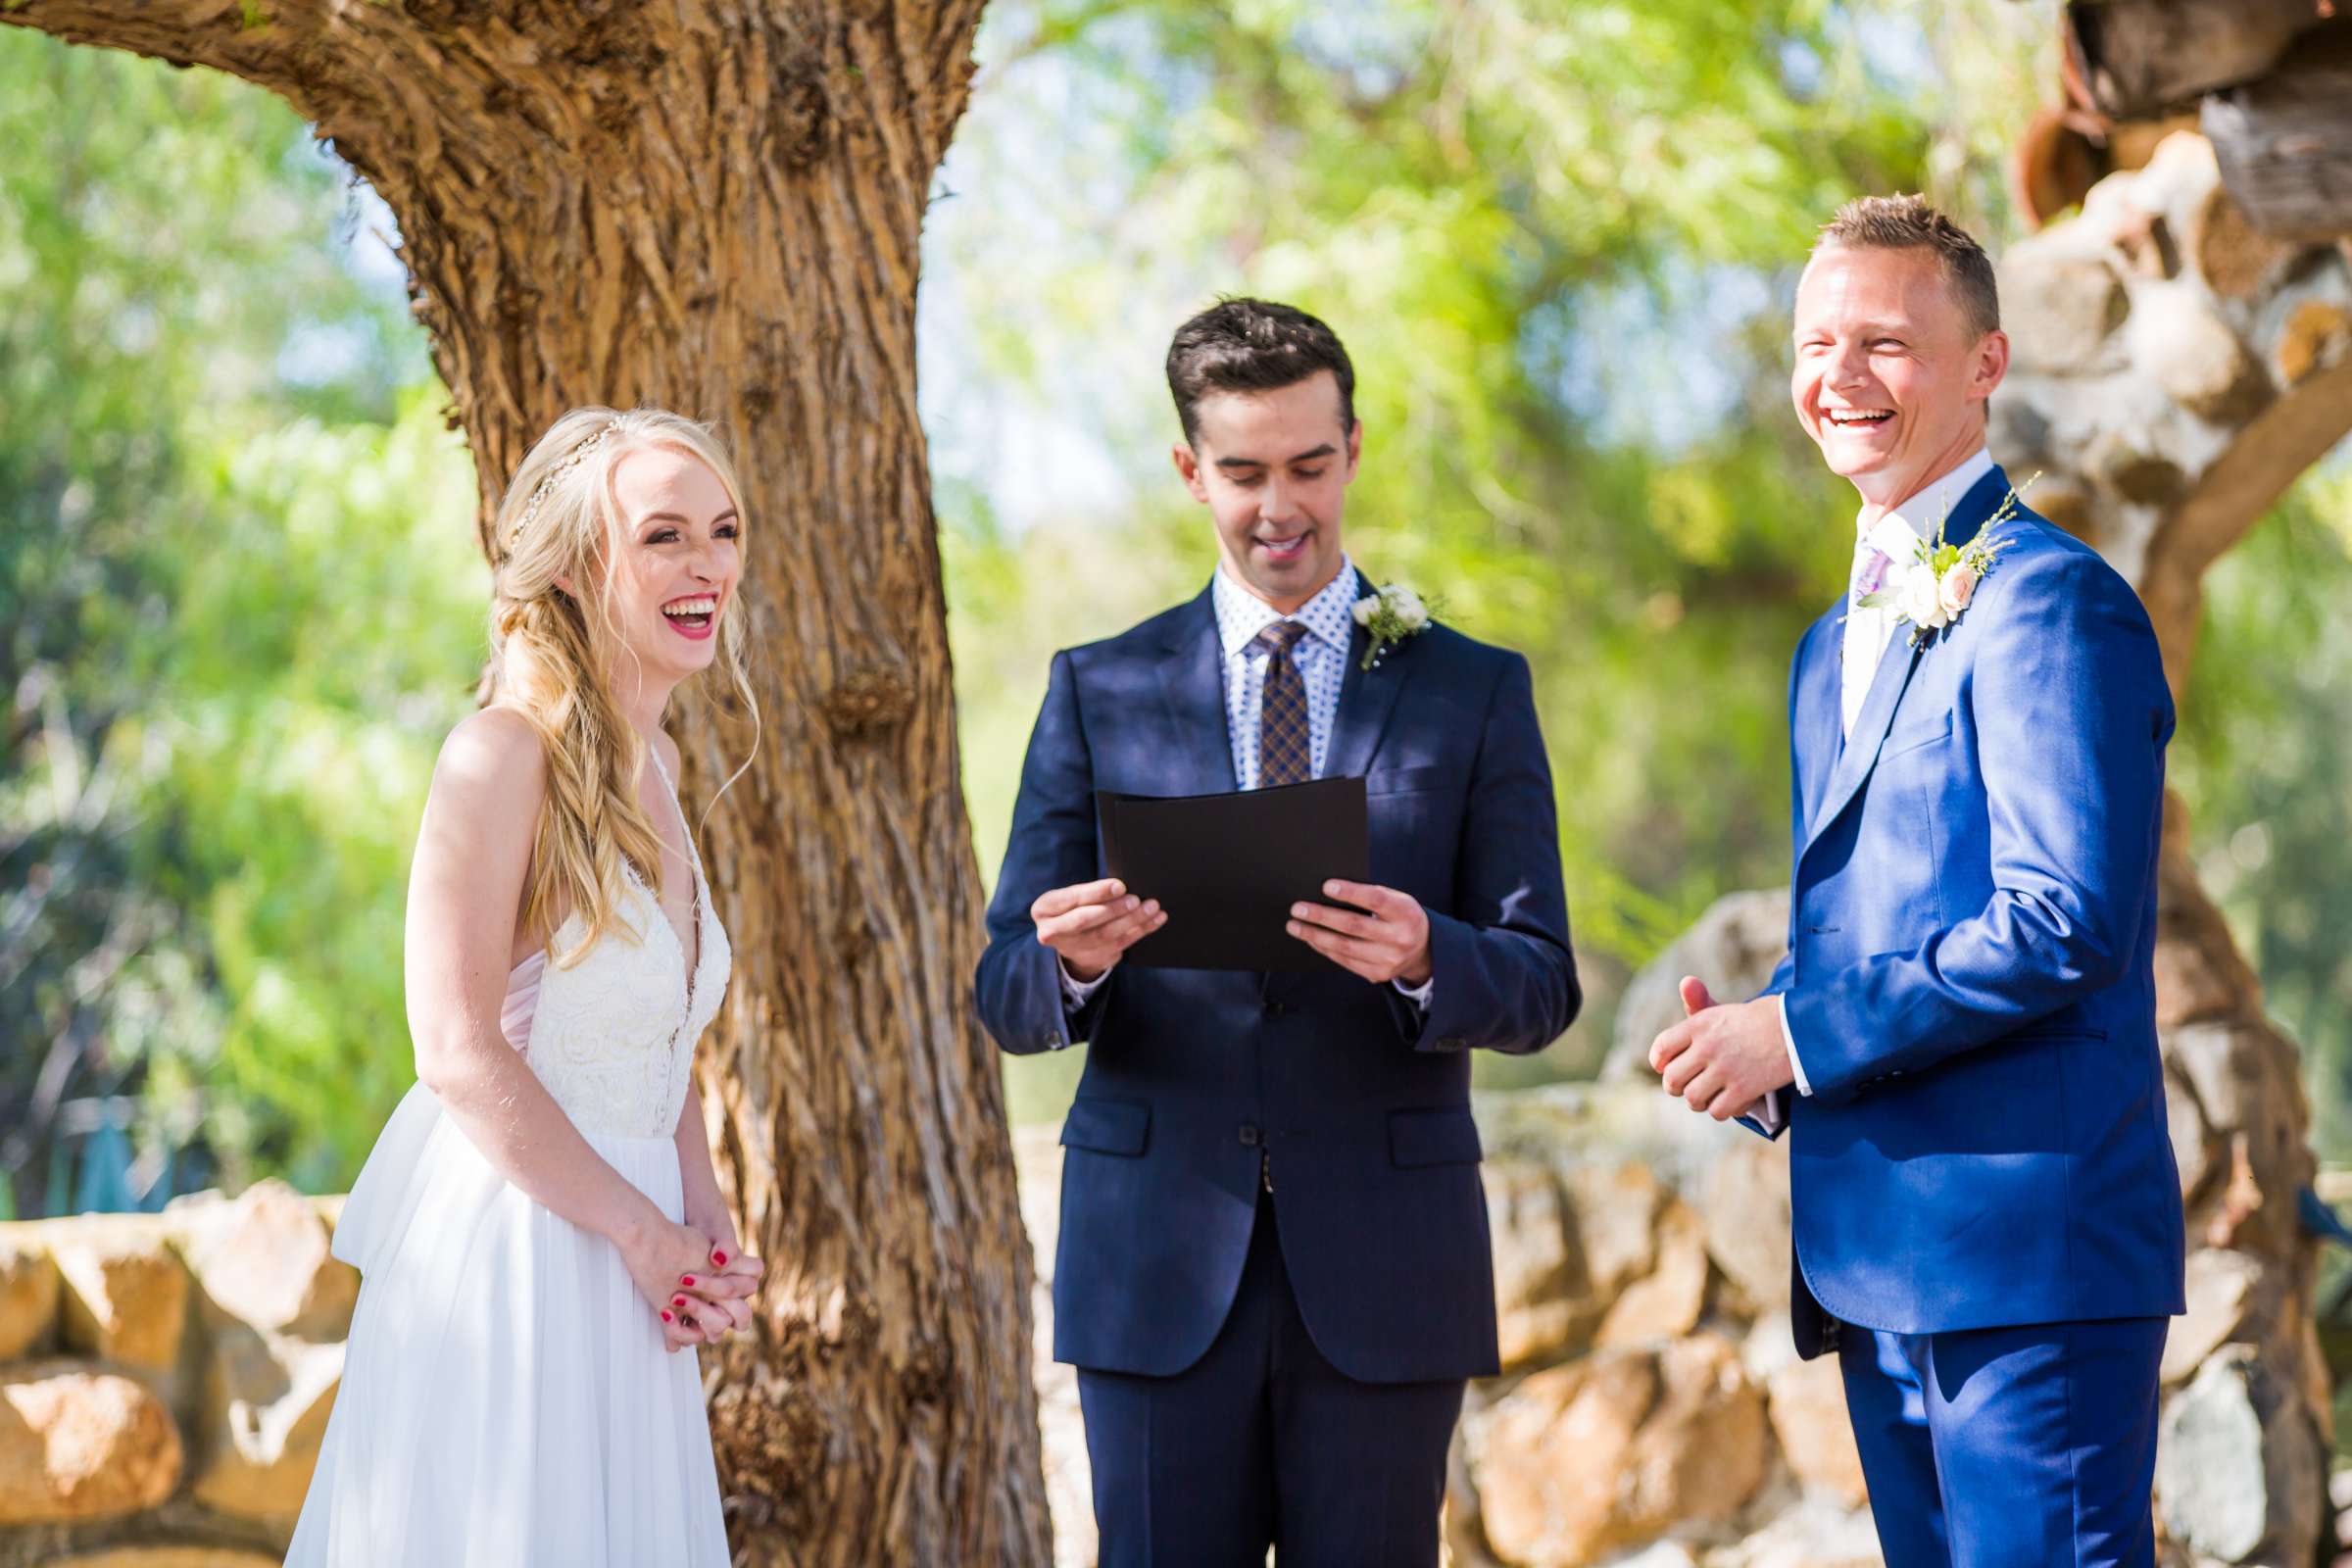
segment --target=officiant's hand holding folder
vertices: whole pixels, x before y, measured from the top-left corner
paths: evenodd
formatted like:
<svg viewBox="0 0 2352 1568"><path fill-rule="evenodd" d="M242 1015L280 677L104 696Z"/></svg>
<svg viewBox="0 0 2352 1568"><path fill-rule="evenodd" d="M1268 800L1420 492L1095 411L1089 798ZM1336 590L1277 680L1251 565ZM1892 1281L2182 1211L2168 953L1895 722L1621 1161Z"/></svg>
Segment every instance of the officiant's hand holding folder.
<svg viewBox="0 0 2352 1568"><path fill-rule="evenodd" d="M1106 874L1140 897L1156 900L1169 916L1164 926L1129 947L1121 962L1149 967L1309 972L1340 968L1287 930L1297 903L1331 903L1324 886L1334 880L1370 882L1367 791L1362 777L1339 777L1257 790L1184 797L1152 797L1099 790L1096 795Z"/></svg>

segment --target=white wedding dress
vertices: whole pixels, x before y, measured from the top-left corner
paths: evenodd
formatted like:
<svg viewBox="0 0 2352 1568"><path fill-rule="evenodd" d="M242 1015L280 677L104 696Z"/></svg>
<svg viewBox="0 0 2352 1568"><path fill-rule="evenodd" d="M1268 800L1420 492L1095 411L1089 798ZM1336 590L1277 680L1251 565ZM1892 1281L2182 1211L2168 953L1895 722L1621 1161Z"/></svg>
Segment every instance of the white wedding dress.
<svg viewBox="0 0 2352 1568"><path fill-rule="evenodd" d="M363 1273L339 1394L286 1561L290 1568L725 1568L729 1555L696 1354L666 1350L662 1326L609 1241L551 1212L506 1182L418 1083L395 1110L353 1189L334 1236L333 1252ZM543 951L513 969L502 1023L505 1033L596 1152L676 1222L683 1218L676 1128L688 1089L694 1045L717 1011L732 959L696 853L693 871L698 956L692 964L655 895L632 873L619 916L631 934L602 938L571 968L550 968ZM576 914L558 932L557 948L578 941Z"/></svg>

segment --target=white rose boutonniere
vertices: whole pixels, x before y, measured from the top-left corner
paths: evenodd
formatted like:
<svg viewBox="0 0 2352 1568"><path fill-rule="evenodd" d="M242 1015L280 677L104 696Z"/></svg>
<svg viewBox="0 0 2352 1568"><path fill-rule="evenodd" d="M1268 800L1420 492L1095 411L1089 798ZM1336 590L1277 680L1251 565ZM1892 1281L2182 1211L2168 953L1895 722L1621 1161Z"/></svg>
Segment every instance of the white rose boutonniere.
<svg viewBox="0 0 2352 1568"><path fill-rule="evenodd" d="M1368 631L1370 642L1361 665L1367 671L1377 666L1390 648L1427 629L1432 619L1435 608L1410 588L1389 583L1352 604L1354 621Z"/></svg>
<svg viewBox="0 0 2352 1568"><path fill-rule="evenodd" d="M1863 608L1890 608L1911 629L1911 647L1922 647L1939 631L1955 623L1968 609L1981 582L1991 570L2011 540L1996 533L1998 525L2015 517L2020 505L2017 491L2013 488L1974 539L1964 547L1946 542L1944 522L1939 522L1934 540L1921 540L1915 562L1897 568L1886 586L1856 601Z"/></svg>

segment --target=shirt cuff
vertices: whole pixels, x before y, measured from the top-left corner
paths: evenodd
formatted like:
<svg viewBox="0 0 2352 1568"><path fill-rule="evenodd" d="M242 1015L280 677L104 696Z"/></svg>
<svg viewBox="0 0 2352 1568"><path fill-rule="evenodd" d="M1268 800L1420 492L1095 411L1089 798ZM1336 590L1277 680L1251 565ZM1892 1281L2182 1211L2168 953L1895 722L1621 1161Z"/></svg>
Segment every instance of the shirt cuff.
<svg viewBox="0 0 2352 1568"><path fill-rule="evenodd" d="M1762 1133L1768 1137L1778 1133L1784 1120L1781 1097L1777 1090L1759 1097L1747 1114L1747 1119Z"/></svg>
<svg viewBox="0 0 2352 1568"><path fill-rule="evenodd" d="M1799 1094L1809 1098L1812 1093L1788 1024L1786 993L1776 994L1776 999L1785 1046L1792 1072L1794 1086Z"/></svg>
<svg viewBox="0 0 2352 1568"><path fill-rule="evenodd" d="M1110 971L1106 969L1091 981L1079 981L1071 973L1059 954L1055 954L1055 963L1066 1006L1073 1011L1082 1006L1107 981Z"/></svg>
<svg viewBox="0 0 2352 1568"><path fill-rule="evenodd" d="M1397 992L1426 1013L1429 1008L1431 997L1434 993L1434 972L1430 978L1415 986L1409 986L1400 979L1393 979L1392 984Z"/></svg>

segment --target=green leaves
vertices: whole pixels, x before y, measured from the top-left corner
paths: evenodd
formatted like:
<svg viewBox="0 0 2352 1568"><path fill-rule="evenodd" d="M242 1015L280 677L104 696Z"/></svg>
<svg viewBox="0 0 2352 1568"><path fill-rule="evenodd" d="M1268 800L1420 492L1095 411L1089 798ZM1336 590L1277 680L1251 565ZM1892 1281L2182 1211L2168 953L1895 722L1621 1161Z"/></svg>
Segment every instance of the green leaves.
<svg viewBox="0 0 2352 1568"><path fill-rule="evenodd" d="M264 93L225 78L0 28L0 691L19 695L0 714L0 1178L19 1212L37 1213L70 1198L81 1140L61 1132L55 1102L135 1096L133 1191L169 1168L177 1186L281 1170L319 1190L346 1183L409 1073L398 971L400 902L419 791L440 730L462 711L481 645L481 569L470 541L470 466L431 413L438 397L397 388L424 370L422 346L396 299L368 291L345 262L352 197L296 116Z"/></svg>
<svg viewBox="0 0 2352 1568"><path fill-rule="evenodd" d="M1378 0L1338 10L1306 0L1207 7L1174 1L994 0L980 44L985 73L950 163L958 201L934 209L927 243L930 349L976 390L933 401L941 473L943 526L956 538L962 496L991 504L995 549L1034 569L1039 535L1083 543L1031 597L1023 575L984 613L953 574L967 776L984 860L1053 647L1102 634L1199 585L1212 561L1207 523L1166 471L1174 425L1158 373L1169 331L1216 293L1287 298L1333 323L1354 359L1365 460L1347 506L1346 540L1363 569L1446 594L1451 624L1529 653L1550 745L1582 951L1602 999L1582 1038L1606 1037L1608 989L1726 890L1787 878L1786 660L1843 580L1855 500L1797 434L1788 407L1788 295L1819 223L1858 190L1964 185L1997 163L2005 131L1930 167L1959 109L1997 118L2035 91L2022 61L2049 22L2004 0L1946 7L1703 0ZM1040 428L1118 480L1067 501L1004 479L1004 453L1035 451ZM1960 105L1943 40L1960 27L1972 55L2015 71Z"/></svg>

